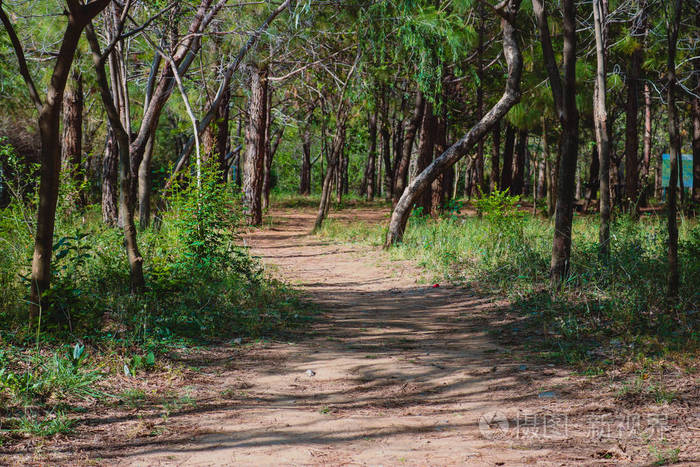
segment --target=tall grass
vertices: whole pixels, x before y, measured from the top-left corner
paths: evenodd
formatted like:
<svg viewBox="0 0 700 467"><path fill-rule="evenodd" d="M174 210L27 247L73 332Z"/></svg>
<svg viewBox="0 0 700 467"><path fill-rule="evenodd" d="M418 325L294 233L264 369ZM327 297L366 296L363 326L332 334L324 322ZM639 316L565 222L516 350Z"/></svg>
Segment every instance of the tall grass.
<svg viewBox="0 0 700 467"><path fill-rule="evenodd" d="M576 216L573 226L573 241L570 277L560 290L549 290L549 267L553 226L551 221L519 211L515 207L495 216L485 212L483 217L449 214L439 220L413 215L401 244L390 250L391 258L413 260L439 278L466 285L485 294L506 295L516 308L528 313L558 338L583 339L604 335L626 336L633 340L643 336L684 346L689 342L697 346L700 299L700 226L696 220L681 219L679 253L681 272L680 298L676 304L666 298L666 232L664 220L654 216L645 216L638 220L618 215L611 227L611 255L605 259L598 254L598 219L592 216ZM386 226L369 224L347 225L331 220L319 234L341 240L381 245Z"/></svg>

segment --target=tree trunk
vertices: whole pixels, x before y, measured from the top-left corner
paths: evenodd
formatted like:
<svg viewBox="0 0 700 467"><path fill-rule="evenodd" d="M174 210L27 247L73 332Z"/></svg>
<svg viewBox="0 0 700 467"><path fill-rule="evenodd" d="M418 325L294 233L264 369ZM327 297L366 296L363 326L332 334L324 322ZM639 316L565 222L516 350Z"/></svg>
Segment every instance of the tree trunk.
<svg viewBox="0 0 700 467"><path fill-rule="evenodd" d="M518 135L517 144L515 152L515 158L513 166L513 177L511 195L523 195L524 182L525 162L527 155L528 130L519 130Z"/></svg>
<svg viewBox="0 0 700 467"><path fill-rule="evenodd" d="M150 225L151 209L152 181L151 172L153 151L155 142L155 129L152 135L148 138L143 158L139 167L138 176L138 193L139 215L139 225L142 230L146 228Z"/></svg>
<svg viewBox="0 0 700 467"><path fill-rule="evenodd" d="M624 204L628 212L634 216L638 215L639 191L638 152L639 142L638 121L640 86L641 67L643 56L643 48L637 47L630 57L627 75L627 93L625 135L625 197ZM637 37L642 34L644 26L644 7L645 0L639 0L640 15L636 18L630 32L633 37ZM603 4L603 13L607 15L607 0ZM604 23L606 17L601 18Z"/></svg>
<svg viewBox="0 0 700 467"><path fill-rule="evenodd" d="M71 73L71 84L66 90L63 103L63 139L62 152L63 166L66 170L68 175L77 187L81 180L80 171L81 167L82 143L82 126L83 98L82 75L78 70L74 69Z"/></svg>
<svg viewBox="0 0 700 467"><path fill-rule="evenodd" d="M587 212L596 196L599 186L599 176L600 168L597 144L593 146L591 154L591 163L589 167L588 181L585 186L585 191L583 209L583 213Z"/></svg>
<svg viewBox="0 0 700 467"><path fill-rule="evenodd" d="M484 66L483 62L484 46L484 26L485 20L484 15L483 2L478 2L477 10L479 18L477 57L477 76L478 80L477 89L477 114L476 119L480 121L484 113ZM474 182L475 188L480 190L479 197L488 190L484 180L484 137L477 142L477 151L474 169L475 178ZM477 195L476 190L472 189L472 194Z"/></svg>
<svg viewBox="0 0 700 467"><path fill-rule="evenodd" d="M418 129L423 119L424 103L424 98L423 93L419 90L416 95L414 111L404 130L403 142L400 159L398 161L393 179L394 181L392 200L392 204L395 206L404 191L408 178L408 174L414 140Z"/></svg>
<svg viewBox="0 0 700 467"><path fill-rule="evenodd" d="M445 195L451 191L447 187L450 181L450 172L453 166L446 169L436 177L431 186L431 213L433 217L437 217L443 210L446 196ZM439 156L443 154L447 149L446 131L447 123L446 121L447 113L445 109L445 103L442 104L443 110L442 115L437 119L435 133L435 154Z"/></svg>
<svg viewBox="0 0 700 467"><path fill-rule="evenodd" d="M651 160L652 128L651 111L651 94L649 84L645 82L643 91L644 99L644 124L643 147L643 158L640 172L641 194L642 198L640 201L640 206L646 206L649 194L649 183L648 179Z"/></svg>
<svg viewBox="0 0 700 467"><path fill-rule="evenodd" d="M598 175L600 196L600 206L599 249L601 256L605 257L609 256L610 228L610 216L611 212L609 183L610 177L610 142L608 138L609 132L606 102L607 93L606 88L606 73L607 61L606 57L607 43L607 0L594 0L593 6L595 29L597 65L596 78L594 92L594 123L599 162L599 171ZM636 124L636 115L632 123ZM636 159L636 153L630 157ZM630 121L629 115L627 119L628 125ZM630 102L628 97L628 111Z"/></svg>
<svg viewBox="0 0 700 467"><path fill-rule="evenodd" d="M512 194L512 187L513 179L512 175L513 159L516 132L515 134L515 129L510 123L506 123L505 142L503 156L503 164L501 174L500 189L503 190L509 189Z"/></svg>
<svg viewBox="0 0 700 467"><path fill-rule="evenodd" d="M695 83L695 95L692 99L692 117L693 123L692 142L693 160L692 164L693 168L693 183L692 200L696 210L700 209L700 96L700 68L700 60L694 60ZM700 28L700 8L696 13L696 27Z"/></svg>
<svg viewBox="0 0 700 467"><path fill-rule="evenodd" d="M392 130L392 141L393 161L389 153L389 144L387 141L386 152L386 164L387 169L385 173L385 187L386 185L385 196L386 199L392 199L392 192L395 181L394 178L401 157L404 138L404 127L403 120L395 115ZM389 123L388 120L386 124L387 136L388 139ZM382 149L384 155L384 146Z"/></svg>
<svg viewBox="0 0 700 467"><path fill-rule="evenodd" d="M265 119L264 152L263 174L262 189L262 199L261 204L262 210L267 210L269 207L269 198L271 187L271 179L272 157L273 157L272 150L271 134L272 114L272 91L268 88L266 92Z"/></svg>
<svg viewBox="0 0 700 467"><path fill-rule="evenodd" d="M401 196L393 211L386 238L385 246L388 247L401 241L412 206L415 202L444 169L451 166L470 151L479 140L484 137L520 98L520 81L522 69L522 56L518 45L514 23L520 0L508 0L500 5L501 23L501 28L503 32L503 49L508 68L508 76L504 93L500 99L483 118L470 129L467 134L438 157L424 170L416 176Z"/></svg>
<svg viewBox="0 0 700 467"><path fill-rule="evenodd" d="M490 190L492 192L499 189L500 173L500 136L501 126L499 120L495 125L492 134L493 149L491 161Z"/></svg>
<svg viewBox="0 0 700 467"><path fill-rule="evenodd" d="M667 217L668 239L668 288L667 293L670 300L675 302L678 298L679 281L678 246L677 209L677 192L679 159L681 155L681 145L678 114L676 106L675 87L677 86L675 65L677 40L680 23L682 4L682 0L671 0L667 6L671 11L666 10L667 18L667 38L668 46L667 69L667 95L669 142L670 170L669 185L667 189Z"/></svg>
<svg viewBox="0 0 700 467"><path fill-rule="evenodd" d="M336 130L331 144L331 148L328 160L328 164L322 187L321 199L314 227L314 231L320 229L327 215L330 208L330 202L335 174L339 169L340 158L344 149L346 125L349 114L349 103L343 100L339 105L336 115Z"/></svg>
<svg viewBox="0 0 700 467"><path fill-rule="evenodd" d="M256 226L262 224L262 202L261 198L263 185L263 178L265 151L267 88L267 69L252 65L251 70L251 93L248 106L249 118L245 133L246 151L243 186L244 204L249 225Z"/></svg>
<svg viewBox="0 0 700 467"><path fill-rule="evenodd" d="M65 87L82 31L89 21L107 6L109 0L96 0L84 6L75 0L67 0L67 23L47 90L45 101L42 103L28 69L21 44L10 20L0 4L0 20L8 34L19 63L20 72L29 90L29 94L38 112L38 125L41 142L40 161L39 200L31 277L30 319L34 319L42 309L42 297L45 291L49 289L51 278L51 263L56 207L58 195L61 157L60 117Z"/></svg>
<svg viewBox="0 0 700 467"><path fill-rule="evenodd" d="M436 120L433 111L433 107L431 101L425 100L423 114L418 152L418 156L416 166L416 173L420 173L433 161L433 155L435 139ZM416 204L416 206L422 208L422 214L427 215L432 212L432 190L424 190L424 192Z"/></svg>
<svg viewBox="0 0 700 467"><path fill-rule="evenodd" d="M302 163L300 181L299 194L306 196L310 195L311 187L311 137L310 124L307 124L304 129L302 139Z"/></svg>
<svg viewBox="0 0 700 467"><path fill-rule="evenodd" d="M571 235L573 215L575 180L578 151L578 112L576 106L576 75L575 71L576 59L576 5L574 0L562 0L561 6L563 17L563 80L560 75L552 47L547 16L542 0L533 0L533 7L538 25L545 64L548 74L550 86L562 129L560 144L560 154L557 199L555 210L555 222L550 273L552 285L557 288L569 274L571 245Z"/></svg>
<svg viewBox="0 0 700 467"><path fill-rule="evenodd" d="M377 111L376 108L370 112L368 118L369 142L367 165L366 164L365 174L363 178L363 186L360 192L360 196L366 196L367 201L372 201L374 198L375 186L375 175L376 171L375 167L377 150Z"/></svg>
<svg viewBox="0 0 700 467"><path fill-rule="evenodd" d="M103 221L108 225L114 227L117 225L118 215L118 165L119 157L117 145L113 129L108 124L107 136L102 165L102 213Z"/></svg>
<svg viewBox="0 0 700 467"><path fill-rule="evenodd" d="M384 169L383 185L384 189L384 199L390 199L392 195L393 179L393 175L394 173L391 160L391 146L392 140L389 128L390 128L389 116L386 107L387 103L383 103L380 127L379 129L381 158L380 165L383 165ZM401 131L400 121L394 128L394 132L395 139L401 136L397 135L396 131ZM397 157L396 146L394 146L395 150L395 157Z"/></svg>

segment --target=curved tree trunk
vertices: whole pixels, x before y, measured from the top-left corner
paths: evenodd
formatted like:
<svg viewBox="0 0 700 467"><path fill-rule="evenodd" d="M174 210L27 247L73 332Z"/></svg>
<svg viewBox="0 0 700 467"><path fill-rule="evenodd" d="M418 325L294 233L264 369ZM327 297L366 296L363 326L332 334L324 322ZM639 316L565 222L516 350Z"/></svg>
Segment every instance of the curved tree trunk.
<svg viewBox="0 0 700 467"><path fill-rule="evenodd" d="M446 168L451 166L470 151L479 140L484 137L520 98L520 83L522 68L522 57L517 41L517 36L514 22L521 0L509 0L503 4L500 11L501 16L501 26L503 33L503 48L508 67L508 76L504 93L497 103L469 130L467 134L438 157L423 171L416 176L401 196L393 211L386 238L385 248L401 241L412 206L419 197L442 172Z"/></svg>

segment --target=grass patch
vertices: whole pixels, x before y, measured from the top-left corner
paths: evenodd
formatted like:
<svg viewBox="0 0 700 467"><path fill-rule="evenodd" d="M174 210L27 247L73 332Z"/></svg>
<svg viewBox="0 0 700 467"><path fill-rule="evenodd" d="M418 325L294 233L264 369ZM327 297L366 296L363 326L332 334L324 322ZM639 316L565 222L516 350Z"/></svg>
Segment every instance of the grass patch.
<svg viewBox="0 0 700 467"><path fill-rule="evenodd" d="M652 214L637 220L618 215L611 227L611 256L603 259L598 254L598 217L574 216L571 275L560 291L549 289L549 267L553 229L552 220L533 216L519 209L516 199L502 199L482 207L483 217L461 215L457 204L438 220L413 213L402 243L389 251L392 259L414 260L436 279L468 286L481 294L506 296L521 316L517 323L504 325L492 330L497 336L513 335L512 341L553 360L580 365L582 369L596 368L595 373L621 355L637 358L652 354L659 358L677 353L693 354L698 348L698 325L700 302L700 226L697 221L682 217L679 227L680 235L679 256L681 271L680 301L671 305L665 295L665 280L667 268L665 220ZM378 246L382 244L386 226L357 223L349 226L330 218L318 235L342 241L357 242Z"/></svg>

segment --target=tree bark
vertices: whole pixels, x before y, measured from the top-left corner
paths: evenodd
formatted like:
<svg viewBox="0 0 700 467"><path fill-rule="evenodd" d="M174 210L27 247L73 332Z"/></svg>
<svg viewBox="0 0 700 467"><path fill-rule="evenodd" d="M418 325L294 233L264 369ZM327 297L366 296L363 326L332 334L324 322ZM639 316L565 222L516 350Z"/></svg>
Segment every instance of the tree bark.
<svg viewBox="0 0 700 467"><path fill-rule="evenodd" d="M367 164L366 166L362 190L360 190L360 196L365 196L368 201L372 201L374 199L376 179L376 171L375 167L376 163L377 147L377 111L376 108L369 112L368 119L369 143Z"/></svg>
<svg viewBox="0 0 700 467"><path fill-rule="evenodd" d="M413 145L417 131L423 119L424 103L424 97L422 91L418 90L416 97L414 111L412 117L408 121L403 133L403 142L400 159L398 161L393 179L392 203L394 207L402 195L406 186L408 177L408 173Z"/></svg>
<svg viewBox="0 0 700 467"><path fill-rule="evenodd" d="M639 175L638 158L639 136L638 121L640 86L641 67L643 56L643 48L637 47L630 57L627 75L627 93L625 135L625 197L624 204L628 212L634 216L638 215L639 193ZM634 19L630 34L634 37L638 37L643 33L645 0L638 0L640 14ZM605 1L603 13L607 14L607 1Z"/></svg>
<svg viewBox="0 0 700 467"><path fill-rule="evenodd" d="M450 182L450 172L453 168L453 166L446 169L436 177L431 186L432 197L431 202L431 216L436 217L442 212L447 193L451 192L447 186ZM437 118L435 133L435 154L442 154L448 149L446 135L447 124L446 120L447 114L444 101L442 105L443 108L442 115Z"/></svg>
<svg viewBox="0 0 700 467"><path fill-rule="evenodd" d="M493 150L491 160L490 189L491 192L500 189L499 180L500 182L500 136L501 126L499 120L495 125L492 134Z"/></svg>
<svg viewBox="0 0 700 467"><path fill-rule="evenodd" d="M519 130L518 135L517 144L515 154L515 158L513 166L513 177L511 195L523 195L524 181L525 163L527 156L527 152L528 130Z"/></svg>
<svg viewBox="0 0 700 467"><path fill-rule="evenodd" d="M512 187L513 179L512 175L513 159L515 143L515 138L516 134L515 129L510 123L506 123L505 141L504 145L503 160L503 165L501 170L500 189L503 190L509 189L512 194Z"/></svg>
<svg viewBox="0 0 700 467"><path fill-rule="evenodd" d="M320 229L327 215L330 208L331 193L335 175L339 168L339 164L345 144L345 135L347 120L349 116L349 110L350 104L343 99L336 114L336 130L331 145L326 172L324 179L319 207L314 227L314 231Z"/></svg>
<svg viewBox="0 0 700 467"><path fill-rule="evenodd" d="M693 162L693 183L692 200L696 210L700 209L700 96L700 68L700 60L694 60L695 86L695 95L692 99L692 113L693 127L692 140ZM700 9L696 9L695 25L700 30Z"/></svg>
<svg viewBox="0 0 700 467"><path fill-rule="evenodd" d="M488 133L494 126L520 98L520 83L522 68L522 57L517 41L517 35L514 23L521 0L508 0L500 5L498 11L501 16L501 28L503 32L503 49L508 68L508 76L504 93L497 103L469 130L467 134L438 157L424 170L416 176L401 196L393 211L386 238L385 246L388 247L401 241L412 206L415 202L444 169L451 166L470 151L476 143Z"/></svg>
<svg viewBox="0 0 700 467"><path fill-rule="evenodd" d="M425 99L424 104L423 117L421 125L420 141L418 151L418 157L416 163L416 174L421 172L433 161L433 155L435 139L436 120L433 111L433 104L429 101ZM432 194L431 190L424 190L424 192L416 204L416 206L422 208L422 212L425 216L432 212Z"/></svg>
<svg viewBox="0 0 700 467"><path fill-rule="evenodd" d="M263 177L262 186L262 209L266 211L269 207L269 198L272 181L272 176L271 172L272 166L272 149L271 134L272 114L271 110L272 104L272 93L268 86L266 93L265 118L264 151Z"/></svg>
<svg viewBox="0 0 700 467"><path fill-rule="evenodd" d="M299 195L309 196L311 189L311 136L310 125L308 122L304 129L302 137L302 163L300 180Z"/></svg>
<svg viewBox="0 0 700 467"><path fill-rule="evenodd" d="M262 224L262 202L261 198L263 185L263 177L265 152L266 115L267 93L267 69L251 65L250 70L250 86L251 92L248 105L249 119L245 132L246 150L243 187L244 204L249 225L256 226Z"/></svg>
<svg viewBox="0 0 700 467"><path fill-rule="evenodd" d="M670 7L670 11L666 10L667 20L667 41L668 45L667 68L667 96L670 168L669 185L667 189L668 266L669 266L667 281L668 286L667 293L669 299L674 302L678 300L678 292L680 279L678 257L677 199L678 172L681 146L678 111L677 113L675 90L677 84L675 60L678 34L679 30L682 6L682 0L671 0L666 8Z"/></svg>
<svg viewBox="0 0 700 467"><path fill-rule="evenodd" d="M611 212L609 183L610 177L610 148L608 120L606 101L607 93L606 89L607 45L607 28L605 24L607 20L607 0L594 0L593 7L594 14L597 68L594 92L594 123L599 162L599 171L598 178L599 182L600 200L599 253L604 257L609 256L610 228L610 216ZM631 121L636 126L636 115ZM628 94L628 111L630 106L630 98ZM636 153L628 157L636 159ZM631 135L627 135L628 143ZM630 123L629 115L626 122Z"/></svg>
<svg viewBox="0 0 700 467"><path fill-rule="evenodd" d="M108 225L113 227L117 226L118 216L118 170L119 156L117 144L113 129L108 125L107 136L102 165L102 213L103 221Z"/></svg>
<svg viewBox="0 0 700 467"><path fill-rule="evenodd" d="M39 200L34 250L32 262L30 305L29 313L32 320L43 309L42 297L44 292L49 289L51 278L51 263L56 207L58 195L61 158L60 118L65 87L82 31L89 22L107 6L109 0L96 0L83 6L76 0L67 0L67 22L44 102L42 102L28 68L21 43L9 18L0 4L0 20L8 33L11 43L19 64L19 71L27 86L30 97L38 111L38 125L41 142L40 163Z"/></svg>
<svg viewBox="0 0 700 467"><path fill-rule="evenodd" d="M83 96L82 75L79 71L74 69L71 73L71 85L67 87L63 103L63 139L62 152L63 166L67 171L68 175L76 186L80 183L81 179L80 173L82 154L82 128Z"/></svg>
<svg viewBox="0 0 700 467"><path fill-rule="evenodd" d="M642 198L640 204L643 206L647 205L647 202L649 194L649 183L648 179L651 160L652 128L651 111L651 94L649 84L645 82L643 90L644 100L644 123L643 146L643 158L640 173L641 190Z"/></svg>
<svg viewBox="0 0 700 467"><path fill-rule="evenodd" d="M544 59L553 98L562 130L560 145L560 156L554 231L550 275L553 287L557 288L569 275L571 246L571 236L573 215L575 180L578 151L578 112L576 106L576 75L575 71L576 59L576 5L574 0L562 0L561 4L563 20L563 80L560 75L551 42L546 11L541 0L533 0L532 2L539 29Z"/></svg>

